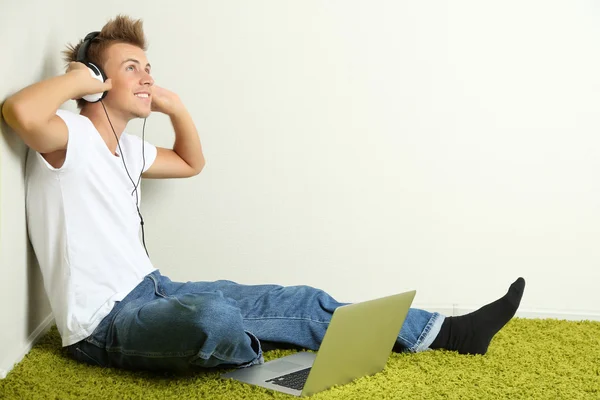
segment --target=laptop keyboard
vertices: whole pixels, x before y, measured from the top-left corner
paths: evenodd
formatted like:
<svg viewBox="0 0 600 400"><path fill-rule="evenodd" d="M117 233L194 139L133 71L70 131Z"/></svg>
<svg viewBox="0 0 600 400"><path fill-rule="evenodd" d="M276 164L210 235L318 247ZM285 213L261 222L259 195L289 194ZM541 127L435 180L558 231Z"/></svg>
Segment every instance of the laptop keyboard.
<svg viewBox="0 0 600 400"><path fill-rule="evenodd" d="M285 387L301 391L308 377L311 367L308 368L291 373L267 380L266 382Z"/></svg>

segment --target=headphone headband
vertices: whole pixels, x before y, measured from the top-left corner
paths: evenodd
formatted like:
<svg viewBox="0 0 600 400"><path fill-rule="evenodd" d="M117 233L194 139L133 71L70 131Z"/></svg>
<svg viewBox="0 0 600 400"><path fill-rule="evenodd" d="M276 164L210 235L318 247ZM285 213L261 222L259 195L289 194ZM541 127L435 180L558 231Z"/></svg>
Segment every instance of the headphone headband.
<svg viewBox="0 0 600 400"><path fill-rule="evenodd" d="M95 31L90 33L85 37L83 42L80 46L79 51L78 49L77 60L75 61L81 62L85 61L87 57L87 52L89 47L92 42L100 33L99 31Z"/></svg>

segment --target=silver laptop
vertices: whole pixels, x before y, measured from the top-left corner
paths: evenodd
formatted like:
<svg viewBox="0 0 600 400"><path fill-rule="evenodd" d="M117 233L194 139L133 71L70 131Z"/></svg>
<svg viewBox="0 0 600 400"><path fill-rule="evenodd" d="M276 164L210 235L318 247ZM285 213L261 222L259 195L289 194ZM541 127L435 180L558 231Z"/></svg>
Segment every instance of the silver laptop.
<svg viewBox="0 0 600 400"><path fill-rule="evenodd" d="M417 291L403 293L363 302L338 307L334 313L318 352L300 352L262 364L239 369L226 373L221 376L296 396L307 396L324 390L332 386L345 384L363 376L371 375L383 370Z"/></svg>

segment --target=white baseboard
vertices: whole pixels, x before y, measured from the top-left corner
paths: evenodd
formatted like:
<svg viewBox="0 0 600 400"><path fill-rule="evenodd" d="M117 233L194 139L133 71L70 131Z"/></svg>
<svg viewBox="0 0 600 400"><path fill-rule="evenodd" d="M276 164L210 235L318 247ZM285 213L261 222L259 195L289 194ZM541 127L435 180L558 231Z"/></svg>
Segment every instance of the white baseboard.
<svg viewBox="0 0 600 400"><path fill-rule="evenodd" d="M579 311L575 310L571 311L547 309L519 309L514 317L533 319L553 319L575 321L591 320L592 321L600 321L600 313L589 311ZM456 304L451 306L441 306L413 305L413 307L426 310L432 312L437 312L446 316L460 316L477 310L480 307L470 307Z"/></svg>
<svg viewBox="0 0 600 400"><path fill-rule="evenodd" d="M22 360L25 356L43 335L46 334L54 323L54 318L51 312L44 320L34 331L28 338L25 345L11 353L4 359L0 365L0 379L4 379L13 367Z"/></svg>

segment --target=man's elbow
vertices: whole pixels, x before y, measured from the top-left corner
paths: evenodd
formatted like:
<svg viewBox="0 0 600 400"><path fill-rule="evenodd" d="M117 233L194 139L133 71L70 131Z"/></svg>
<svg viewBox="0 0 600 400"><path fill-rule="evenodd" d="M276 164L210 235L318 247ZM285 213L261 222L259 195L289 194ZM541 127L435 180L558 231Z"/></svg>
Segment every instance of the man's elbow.
<svg viewBox="0 0 600 400"><path fill-rule="evenodd" d="M9 126L20 136L25 140L28 133L34 130L41 124L36 120L30 116L36 113L27 112L24 110L23 105L12 100L12 98L8 98L2 105L1 112L2 117L7 124Z"/></svg>
<svg viewBox="0 0 600 400"><path fill-rule="evenodd" d="M24 116L32 113L23 113L22 106L8 98L1 106L0 113L5 123L29 146L31 146L31 142L28 140L28 133L34 130L33 122L31 118L28 119Z"/></svg>
<svg viewBox="0 0 600 400"><path fill-rule="evenodd" d="M194 176L199 175L204 168L206 161L203 159L201 163L199 163L199 165L194 168L193 169L191 176Z"/></svg>
<svg viewBox="0 0 600 400"><path fill-rule="evenodd" d="M15 104L11 100L11 98L7 98L2 104L0 111L1 116L8 125L16 131L19 128L17 110Z"/></svg>

